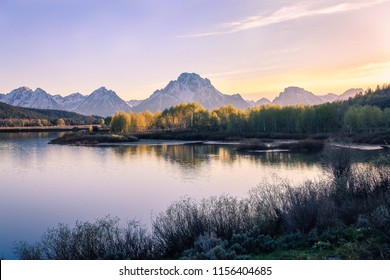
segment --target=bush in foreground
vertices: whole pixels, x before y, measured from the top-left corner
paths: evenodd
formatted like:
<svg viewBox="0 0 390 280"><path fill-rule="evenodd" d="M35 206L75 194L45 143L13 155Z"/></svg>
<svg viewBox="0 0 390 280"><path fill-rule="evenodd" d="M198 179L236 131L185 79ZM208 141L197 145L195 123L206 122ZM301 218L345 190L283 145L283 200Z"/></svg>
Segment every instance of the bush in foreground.
<svg viewBox="0 0 390 280"><path fill-rule="evenodd" d="M225 195L206 199L199 202L188 198L175 202L153 219L151 232L133 221L121 227L117 218L106 217L93 223L87 222L77 222L73 229L64 224L48 230L43 236L40 242L33 244L22 243L18 248L18 253L21 259L209 259L241 259L250 258L303 259L390 259L390 167L362 168L355 165L341 183L337 177L324 181L309 181L297 187L287 183L271 184L263 184L252 190L247 198L241 199Z"/></svg>

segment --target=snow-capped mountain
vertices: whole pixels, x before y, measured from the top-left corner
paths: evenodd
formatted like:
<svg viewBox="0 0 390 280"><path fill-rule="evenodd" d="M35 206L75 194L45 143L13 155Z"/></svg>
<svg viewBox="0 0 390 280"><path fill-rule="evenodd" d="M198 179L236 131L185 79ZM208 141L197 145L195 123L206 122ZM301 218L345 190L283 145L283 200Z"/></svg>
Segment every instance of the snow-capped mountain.
<svg viewBox="0 0 390 280"><path fill-rule="evenodd" d="M75 109L88 97L78 93L74 93L64 97L60 96L62 95L57 95L53 96L54 100L59 104L60 104L63 109L64 110L71 111L75 111Z"/></svg>
<svg viewBox="0 0 390 280"><path fill-rule="evenodd" d="M114 91L106 89L105 87L101 87L93 92L80 103L74 110L75 112L86 115L94 115L106 117L114 114L119 111L129 112L131 108L128 104L117 95Z"/></svg>
<svg viewBox="0 0 390 280"><path fill-rule="evenodd" d="M130 106L123 100L117 96L115 92L102 87L96 90L88 96L85 96L79 93L75 93L64 97L57 95L52 96L43 90L38 88L34 91L27 87L21 87L14 90L7 94L0 96L2 102L12 105L30 108L47 109L55 109L76 112L85 115L90 115L107 116L115 114L117 112L122 110L127 112L130 111Z"/></svg>
<svg viewBox="0 0 390 280"><path fill-rule="evenodd" d="M131 100L127 102L123 100L112 90L108 90L104 87L97 89L88 96L76 93L63 97L59 95L51 95L40 88L33 90L27 87L21 87L6 94L0 94L0 101L12 105L30 108L47 109L55 109L76 112L85 115L96 115L104 117L114 114L119 111L130 112L128 111L141 112L148 110L154 112L165 109L184 102L197 102L203 105L207 109L214 109L228 104L240 109L268 104L291 105L303 104L310 105L315 105L330 102L345 100L363 91L359 88L350 89L340 95L331 93L321 96L316 95L299 87L288 87L282 92L271 102L267 98L263 98L257 101L245 101L239 94L229 95L224 94L217 90L211 83L209 79L205 79L194 73L183 73L174 81L170 81L166 87L156 91L148 98L144 100Z"/></svg>
<svg viewBox="0 0 390 280"><path fill-rule="evenodd" d="M14 90L7 94L2 97L2 101L6 103L11 105L30 108L45 109L61 109L61 106L55 101L53 97L46 92L40 88L38 88L34 91L27 87L21 87Z"/></svg>
<svg viewBox="0 0 390 280"><path fill-rule="evenodd" d="M210 80L201 78L198 74L192 73L182 73L177 80L169 82L167 86L163 89L155 91L151 96L133 108L134 111L139 112L148 110L154 112L165 109L184 102L197 102L203 105L207 109L211 109L230 104L237 108L244 109L249 107L248 103L238 94L232 95L227 95L220 92L211 84Z"/></svg>

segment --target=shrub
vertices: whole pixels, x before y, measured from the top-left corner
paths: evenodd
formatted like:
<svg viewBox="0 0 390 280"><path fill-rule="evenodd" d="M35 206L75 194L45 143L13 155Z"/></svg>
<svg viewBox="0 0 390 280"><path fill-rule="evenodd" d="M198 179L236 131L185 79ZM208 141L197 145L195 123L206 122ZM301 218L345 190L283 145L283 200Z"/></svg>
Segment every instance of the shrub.
<svg viewBox="0 0 390 280"><path fill-rule="evenodd" d="M119 224L119 219L107 217L93 222L77 222L74 228L61 224L57 227L47 230L40 242L33 244L21 243L18 248L18 253L21 259L162 259L170 258L215 259L227 259L246 258L250 255L274 253L280 250L307 250L301 255L287 254L286 256L309 258L306 254L315 254L319 258L326 257L325 251L333 250L332 258L358 259L363 258L390 258L390 176L389 167L362 168L356 165L351 169L341 191L338 186L339 180L331 180L320 182L308 181L298 187L285 182L280 182L272 184L264 183L251 191L248 198L242 199L226 195L205 199L200 202L185 198L175 202L153 219L150 233L136 221L131 221L122 228Z"/></svg>
<svg viewBox="0 0 390 280"><path fill-rule="evenodd" d="M183 199L183 200L173 203L166 211L161 213L154 219L152 224L153 230L154 241L158 251L160 252L162 256L169 257L176 257L185 250L192 247L196 239L206 231L206 222L196 203L188 198Z"/></svg>
<svg viewBox="0 0 390 280"><path fill-rule="evenodd" d="M51 228L43 235L40 243L30 245L26 243L22 243L17 250L21 259L39 259L72 260L117 259L149 259L153 255L152 250L150 237L137 221L131 221L124 227L119 227L119 218L112 218L108 216L93 223L87 222L76 222L75 228L71 229L68 225L61 224L56 228Z"/></svg>

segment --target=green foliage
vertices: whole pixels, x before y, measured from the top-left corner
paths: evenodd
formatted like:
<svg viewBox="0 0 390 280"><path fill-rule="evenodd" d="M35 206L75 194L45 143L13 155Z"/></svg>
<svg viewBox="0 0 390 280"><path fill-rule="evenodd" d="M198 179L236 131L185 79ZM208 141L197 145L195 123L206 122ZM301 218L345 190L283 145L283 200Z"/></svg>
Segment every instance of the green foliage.
<svg viewBox="0 0 390 280"><path fill-rule="evenodd" d="M0 127L13 127L20 126L18 127L33 126L41 126L64 125L80 125L84 124L97 122L98 118L90 116L84 116L76 113L58 110L35 109L29 108L18 107L10 105L0 102ZM59 120L61 124L57 124Z"/></svg>
<svg viewBox="0 0 390 280"><path fill-rule="evenodd" d="M345 102L350 106L355 104L358 105L364 106L365 105L369 105L377 107L381 109L390 108L390 84L385 84L380 87L379 85L375 90L369 89L363 94L358 95L354 98L349 99L349 100Z"/></svg>
<svg viewBox="0 0 390 280"><path fill-rule="evenodd" d="M148 131L185 131L192 130L198 134L210 132L223 132L233 136L253 137L259 135L265 136L270 135L322 135L329 136L333 134L341 134L345 132L357 135L363 133L372 134L390 127L390 104L377 102L370 104L369 100L390 100L389 86L384 86L374 91L367 91L365 95L359 95L353 99L343 102L327 103L314 106L305 106L301 105L291 106L283 106L270 104L244 110L240 110L230 105L208 111L198 103L183 103L153 114L149 112L127 114L131 121L125 128L117 130L115 121L112 125L111 130L116 132L121 131L137 132Z"/></svg>
<svg viewBox="0 0 390 280"><path fill-rule="evenodd" d="M344 126L347 131L352 132L372 132L372 130L376 129L383 126L383 124L387 125L387 121L385 118L386 116L383 111L379 108L374 106L368 105L362 106L358 105L354 105L349 108L344 117Z"/></svg>

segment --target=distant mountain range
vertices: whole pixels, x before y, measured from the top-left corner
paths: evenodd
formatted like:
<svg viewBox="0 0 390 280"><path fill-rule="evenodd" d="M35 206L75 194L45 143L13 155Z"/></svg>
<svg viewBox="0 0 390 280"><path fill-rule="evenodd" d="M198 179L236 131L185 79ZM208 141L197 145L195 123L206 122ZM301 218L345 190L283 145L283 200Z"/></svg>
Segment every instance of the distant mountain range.
<svg viewBox="0 0 390 280"><path fill-rule="evenodd" d="M288 87L275 98L272 103L277 104L284 106L289 105L297 105L301 104L308 105L316 105L329 102L341 101L349 99L350 97L354 97L357 93L363 92L363 89L359 88L354 89L350 89L340 95L332 94L334 93L329 93L325 95L316 95L310 92L298 87Z"/></svg>
<svg viewBox="0 0 390 280"><path fill-rule="evenodd" d="M112 115L119 111L124 111L129 112L131 109L130 105L120 98L115 92L102 87L96 90L87 96L82 95L79 93L74 93L64 97L57 95L51 95L39 88L34 91L27 87L21 87L10 92L10 93L0 96L0 101L10 105L29 108L62 110L74 112L84 115L107 116Z"/></svg>
<svg viewBox="0 0 390 280"><path fill-rule="evenodd" d="M340 95L331 93L322 96L317 95L298 87L288 87L275 98L272 102L265 98L255 101L244 100L240 94L229 95L221 93L211 83L209 79L200 77L197 73L182 73L177 80L170 81L165 88L156 91L148 98L144 100L131 100L126 102L122 99L113 91L102 87L94 91L89 95L86 96L79 93L74 93L64 97L57 95L52 95L40 88L33 90L27 87L21 87L6 94L0 94L0 101L11 105L30 108L62 110L70 111L85 115L107 116L112 115L119 111L132 112L142 112L148 110L154 112L165 109L183 102L197 102L203 105L207 109L211 109L220 107L224 105L231 105L240 109L267 104L292 105L302 104L307 105L315 105L323 103L345 100L364 90L360 89L350 89Z"/></svg>

